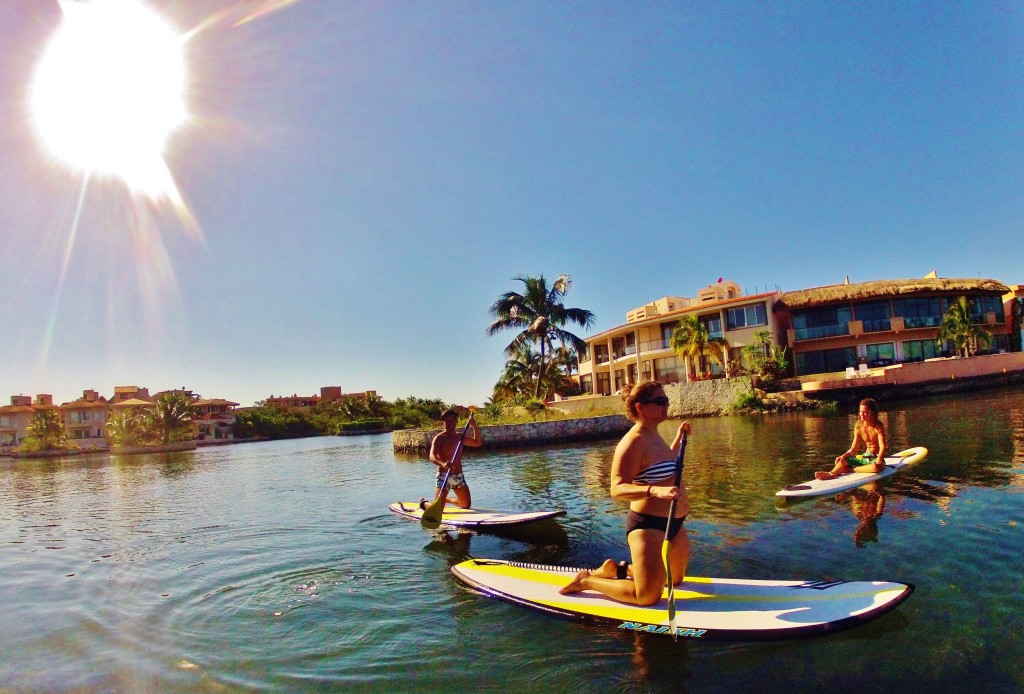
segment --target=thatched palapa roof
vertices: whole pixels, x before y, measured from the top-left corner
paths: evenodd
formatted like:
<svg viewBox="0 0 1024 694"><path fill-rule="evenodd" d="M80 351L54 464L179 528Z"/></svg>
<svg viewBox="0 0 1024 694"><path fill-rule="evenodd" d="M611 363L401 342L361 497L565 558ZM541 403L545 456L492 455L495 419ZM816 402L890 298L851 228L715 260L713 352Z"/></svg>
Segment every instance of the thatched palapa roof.
<svg viewBox="0 0 1024 694"><path fill-rule="evenodd" d="M841 284L784 293L777 302L791 309L803 308L816 305L848 301L856 301L877 298L886 298L925 293L977 293L1002 294L1010 291L1007 285L991 279L923 278L902 280L882 280L851 284Z"/></svg>

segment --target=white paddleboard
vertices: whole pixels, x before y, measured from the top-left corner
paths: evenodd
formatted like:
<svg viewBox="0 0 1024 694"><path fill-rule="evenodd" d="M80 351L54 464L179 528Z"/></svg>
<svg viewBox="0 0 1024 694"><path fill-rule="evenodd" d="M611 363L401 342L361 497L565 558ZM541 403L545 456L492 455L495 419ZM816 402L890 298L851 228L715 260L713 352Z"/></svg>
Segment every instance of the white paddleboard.
<svg viewBox="0 0 1024 694"><path fill-rule="evenodd" d="M775 640L820 635L853 627L875 618L894 608L912 593L913 585L880 581L799 581L704 578L688 576L675 590L677 637L706 640ZM482 559L472 559L451 567L455 576L478 592L532 609L617 629L672 636L667 613L667 592L657 605L642 607L619 602L591 590L562 596L557 590L570 582L579 569Z"/></svg>
<svg viewBox="0 0 1024 694"><path fill-rule="evenodd" d="M442 513L441 526L471 528L503 527L520 525L548 519L567 514L565 510L524 512L509 512L494 510L469 508L463 509L449 502ZM400 501L390 504L389 510L404 517L415 520L421 520L424 512L416 501Z"/></svg>
<svg viewBox="0 0 1024 694"><path fill-rule="evenodd" d="M885 467L878 473L844 473L834 479L824 480L813 479L797 484L789 486L777 492L775 496L784 497L802 497L831 494L855 488L874 481L880 480L921 461L927 456L928 452L927 448L918 446L910 448L890 456L885 456Z"/></svg>

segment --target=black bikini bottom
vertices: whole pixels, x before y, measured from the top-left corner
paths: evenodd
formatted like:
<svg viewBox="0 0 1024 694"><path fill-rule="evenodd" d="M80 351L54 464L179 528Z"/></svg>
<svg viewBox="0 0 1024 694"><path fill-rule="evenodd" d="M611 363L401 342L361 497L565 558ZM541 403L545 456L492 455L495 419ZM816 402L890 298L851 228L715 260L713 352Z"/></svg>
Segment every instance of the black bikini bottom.
<svg viewBox="0 0 1024 694"><path fill-rule="evenodd" d="M649 529L658 530L664 532L668 521L667 517L639 513L631 510L628 513L626 521L626 529L627 537L632 530L645 529ZM673 519L669 528L668 538L671 542L683 526L686 516Z"/></svg>

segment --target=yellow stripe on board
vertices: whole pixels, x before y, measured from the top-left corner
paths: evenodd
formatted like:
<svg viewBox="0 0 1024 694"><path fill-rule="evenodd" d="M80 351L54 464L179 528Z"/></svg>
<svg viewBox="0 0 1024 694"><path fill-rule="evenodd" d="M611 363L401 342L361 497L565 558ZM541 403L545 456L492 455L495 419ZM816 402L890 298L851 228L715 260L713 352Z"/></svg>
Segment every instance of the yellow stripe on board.
<svg viewBox="0 0 1024 694"><path fill-rule="evenodd" d="M787 596L711 594L681 589L676 587L676 598L682 600L712 600L716 602L769 604L807 603L841 600L855 600L902 592L905 588L897 587L846 593L841 596L826 593L814 594L805 591L798 596ZM543 571L535 569L499 563L497 564L473 564L472 570L538 584L562 587L571 581L573 574L568 572L562 573ZM684 582L725 585L732 585L740 589L744 589L744 584L729 584L709 578L699 577L687 577ZM575 612L580 612L579 603L563 603L534 600L540 604L561 605ZM663 591L662 598L667 599L667 588ZM800 584L794 584L793 588L798 588ZM593 614L606 614L602 611Z"/></svg>

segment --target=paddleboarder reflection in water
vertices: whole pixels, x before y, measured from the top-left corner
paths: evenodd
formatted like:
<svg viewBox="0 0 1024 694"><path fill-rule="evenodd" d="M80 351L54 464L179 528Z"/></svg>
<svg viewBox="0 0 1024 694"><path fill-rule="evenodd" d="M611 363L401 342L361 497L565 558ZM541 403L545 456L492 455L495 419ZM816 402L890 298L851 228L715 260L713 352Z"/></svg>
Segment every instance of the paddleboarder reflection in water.
<svg viewBox="0 0 1024 694"><path fill-rule="evenodd" d="M597 569L580 571L572 581L560 590L563 595L586 590L595 590L621 602L645 606L655 604L661 599L667 578L662 553L671 499L678 500L669 535L671 572L676 586L684 579L690 554L690 541L683 523L691 507L685 485L674 486L675 468L683 436L691 431L690 422L680 424L671 448L658 432L658 425L667 419L669 401L661 384L655 381L647 381L623 389L627 417L635 423L616 447L612 463L610 493L613 498L631 501L626 523L627 539L633 563L622 573L614 560L608 559Z"/></svg>
<svg viewBox="0 0 1024 694"><path fill-rule="evenodd" d="M833 479L847 472L878 473L885 467L884 458L886 447L886 435L884 426L879 419L877 402L870 398L865 398L860 402L857 422L855 426L853 442L848 450L836 458L834 468L830 471L819 471L815 473L817 479L822 480ZM866 448L865 453L857 454L861 445ZM851 457L855 464L851 465Z"/></svg>
<svg viewBox="0 0 1024 694"><path fill-rule="evenodd" d="M462 463L462 450L460 450L457 458L453 459L462 433L456 431L457 413L455 409L449 408L441 413L440 418L445 429L435 436L431 444L429 460L437 466L435 500L445 491L442 487L446 473L451 469L451 473L448 479L448 486L455 494L455 499L447 498L444 503L451 502L462 508L469 508L471 504L471 492L465 480ZM477 448L483 446L483 436L475 421L469 420L470 430L462 441L462 447ZM426 500L420 499L420 506L425 508Z"/></svg>
<svg viewBox="0 0 1024 694"><path fill-rule="evenodd" d="M843 502L849 499L852 512L860 523L854 532L854 544L859 548L865 547L868 542L877 542L879 532L877 522L884 512L885 504L885 498L878 490L878 483L872 482L862 488L840 494L836 497L837 501Z"/></svg>

